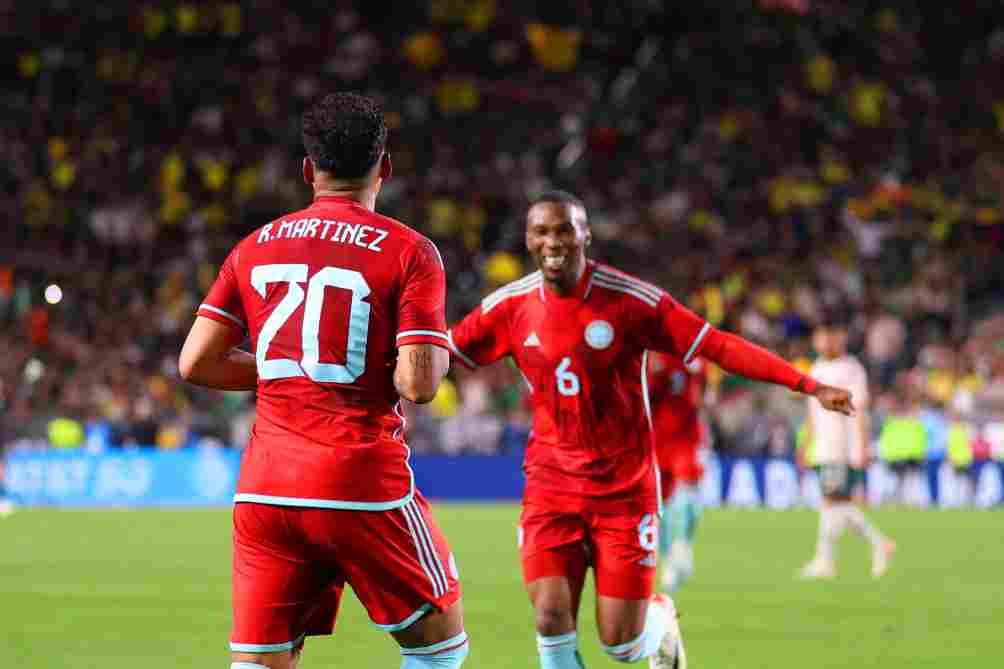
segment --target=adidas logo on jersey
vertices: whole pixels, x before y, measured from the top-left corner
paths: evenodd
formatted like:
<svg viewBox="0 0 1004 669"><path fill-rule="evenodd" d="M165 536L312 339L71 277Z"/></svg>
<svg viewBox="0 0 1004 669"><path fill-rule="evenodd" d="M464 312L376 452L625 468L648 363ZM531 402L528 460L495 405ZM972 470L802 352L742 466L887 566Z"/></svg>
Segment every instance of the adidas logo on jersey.
<svg viewBox="0 0 1004 669"><path fill-rule="evenodd" d="M531 332L523 343L524 347L539 347L541 344L536 332Z"/></svg>

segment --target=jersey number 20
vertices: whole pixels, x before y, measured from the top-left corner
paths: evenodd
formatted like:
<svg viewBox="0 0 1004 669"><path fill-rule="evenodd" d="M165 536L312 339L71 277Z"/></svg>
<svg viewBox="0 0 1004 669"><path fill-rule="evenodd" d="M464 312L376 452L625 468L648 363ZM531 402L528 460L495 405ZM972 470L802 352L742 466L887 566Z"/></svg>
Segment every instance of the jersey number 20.
<svg viewBox="0 0 1004 669"><path fill-rule="evenodd" d="M284 282L288 284L288 291L271 312L259 332L256 349L256 359L259 378L266 380L305 376L316 382L352 383L365 372L368 330L371 306L362 300L370 294L371 290L363 275L357 271L328 266L320 270L308 279L308 266L304 264L271 264L252 267L251 284L262 298L266 298L268 284ZM320 363L320 344L319 331L325 290L329 287L344 289L352 292L345 364ZM267 352L272 341L280 329L305 301L302 323L302 358L298 361L288 358L266 359ZM302 286L303 282L308 284L305 292Z"/></svg>

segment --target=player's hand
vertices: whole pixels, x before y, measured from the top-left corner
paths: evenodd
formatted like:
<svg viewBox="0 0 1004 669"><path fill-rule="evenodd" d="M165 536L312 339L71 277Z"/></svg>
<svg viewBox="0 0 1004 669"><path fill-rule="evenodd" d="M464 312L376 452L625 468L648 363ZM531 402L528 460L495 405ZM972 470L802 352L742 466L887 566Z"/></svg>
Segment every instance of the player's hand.
<svg viewBox="0 0 1004 669"><path fill-rule="evenodd" d="M823 407L828 410L838 412L851 417L855 412L855 408L852 401L852 394L847 390L823 384L819 384L815 390L814 395Z"/></svg>

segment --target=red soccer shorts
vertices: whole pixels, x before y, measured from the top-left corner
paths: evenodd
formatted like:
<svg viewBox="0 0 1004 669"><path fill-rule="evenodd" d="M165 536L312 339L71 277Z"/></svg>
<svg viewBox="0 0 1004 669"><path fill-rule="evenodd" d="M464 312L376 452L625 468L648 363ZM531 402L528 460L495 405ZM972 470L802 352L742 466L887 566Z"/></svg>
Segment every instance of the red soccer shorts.
<svg viewBox="0 0 1004 669"><path fill-rule="evenodd" d="M698 455L700 443L698 440L675 440L659 444L657 456L659 463L661 492L664 500L670 499L677 484L697 485L701 481L704 471Z"/></svg>
<svg viewBox="0 0 1004 669"><path fill-rule="evenodd" d="M593 566L597 593L609 597L632 600L648 599L653 591L658 540L658 522L655 512L629 515L605 515L592 512L563 512L550 510L542 505L526 505L522 512L519 530L519 544L524 580L528 584L542 577L566 576L576 589L580 588L587 568Z"/></svg>
<svg viewBox="0 0 1004 669"><path fill-rule="evenodd" d="M306 635L328 635L333 631L343 586L348 582L378 629L391 632L406 628L430 610L445 611L461 597L455 560L424 499L416 492L414 499L403 507L387 511L357 511L275 506L255 503L237 503L233 512L233 627L230 646L233 652L277 652L296 648Z"/></svg>

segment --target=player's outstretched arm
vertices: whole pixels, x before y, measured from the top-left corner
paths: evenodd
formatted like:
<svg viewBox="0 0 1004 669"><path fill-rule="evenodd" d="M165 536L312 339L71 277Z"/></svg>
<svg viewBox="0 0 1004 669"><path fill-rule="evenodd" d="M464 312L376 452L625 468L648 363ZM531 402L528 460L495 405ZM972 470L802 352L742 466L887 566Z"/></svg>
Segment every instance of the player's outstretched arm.
<svg viewBox="0 0 1004 669"><path fill-rule="evenodd" d="M782 385L798 392L814 396L824 408L851 416L854 412L851 393L844 389L822 384L801 372L779 356L741 337L712 328L706 336L699 355L716 363L728 372L756 380Z"/></svg>
<svg viewBox="0 0 1004 669"><path fill-rule="evenodd" d="M426 403L431 401L435 396L441 381L449 369L450 355L447 350L437 345L424 343L403 345L398 348L398 356L394 376L394 383L399 395L415 403Z"/></svg>
<svg viewBox="0 0 1004 669"><path fill-rule="evenodd" d="M224 390L255 390L258 381L255 357L250 353L234 348L235 329L209 318L197 316L181 350L178 364L181 377L194 384Z"/></svg>

